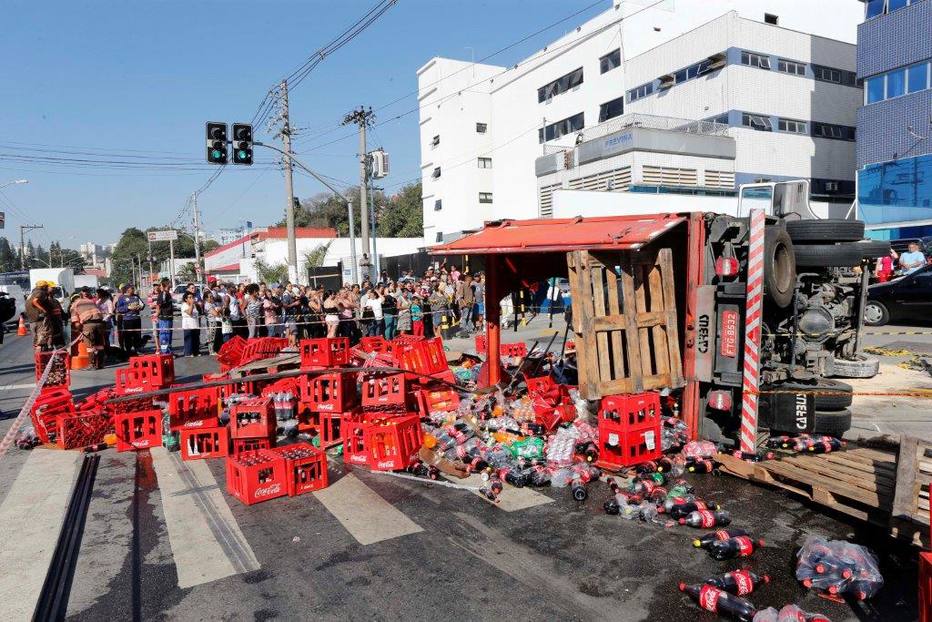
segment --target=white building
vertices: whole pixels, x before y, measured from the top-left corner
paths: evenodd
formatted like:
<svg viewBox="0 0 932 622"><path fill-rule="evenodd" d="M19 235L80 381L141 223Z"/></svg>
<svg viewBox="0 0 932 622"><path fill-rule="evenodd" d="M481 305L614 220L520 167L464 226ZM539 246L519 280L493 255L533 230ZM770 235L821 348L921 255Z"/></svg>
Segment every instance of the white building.
<svg viewBox="0 0 932 622"><path fill-rule="evenodd" d="M862 95L854 77L856 29L864 11L856 1L828 0L812 3L791 0L615 1L607 10L510 69L435 57L418 70L425 244L434 244L497 218L532 218L547 214L548 191L571 187L585 176L617 174L623 183L612 183L612 190L714 189L719 192L756 179L810 178L815 198L847 202L854 193L854 125ZM622 141L625 122L639 117L644 121L661 117L681 121L664 129L683 132L687 121L707 120L723 124L722 131L705 132L732 137L734 154L707 153L703 143L696 154L652 148L653 140L640 136L640 154L621 165L612 149L583 163L579 159L579 150L597 151ZM535 162L543 156L564 158L560 176L545 165L543 174ZM617 170L630 165L630 180ZM676 141L660 132L660 142ZM602 140L603 148L585 144Z"/></svg>
<svg viewBox="0 0 932 622"><path fill-rule="evenodd" d="M237 282L243 280L257 281L255 262L259 260L270 266L287 263L287 230L283 227L256 228L249 234L210 251L204 255L205 267L208 274L222 280ZM327 247L321 267L334 267L342 264L345 281L350 282L352 273L350 259L352 252L349 237L338 237L335 229L297 227L296 232L296 244L299 267L304 265L306 255L321 247ZM423 246L422 238L379 238L375 240L379 255L384 258L415 253ZM361 238L356 238L356 258L360 261L363 252ZM361 269L357 276L363 277Z"/></svg>

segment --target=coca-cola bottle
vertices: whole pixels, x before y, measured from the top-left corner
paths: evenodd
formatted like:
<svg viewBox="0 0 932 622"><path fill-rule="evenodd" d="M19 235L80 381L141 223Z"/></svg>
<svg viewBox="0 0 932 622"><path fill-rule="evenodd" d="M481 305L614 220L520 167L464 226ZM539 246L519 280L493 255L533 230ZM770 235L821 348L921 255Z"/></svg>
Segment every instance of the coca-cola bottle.
<svg viewBox="0 0 932 622"><path fill-rule="evenodd" d="M689 585L680 582L679 589L692 597L702 609L725 616L731 617L742 622L751 622L756 612L752 603L740 597L728 593L714 586L705 584Z"/></svg>
<svg viewBox="0 0 932 622"><path fill-rule="evenodd" d="M750 462L758 462L772 460L776 457L775 453L770 451L746 452L736 450L731 454L735 457L742 460Z"/></svg>
<svg viewBox="0 0 932 622"><path fill-rule="evenodd" d="M809 445L807 449L809 453L820 454L828 453L842 449L844 445L843 441L833 437L822 437L822 438L815 440Z"/></svg>
<svg viewBox="0 0 932 622"><path fill-rule="evenodd" d="M575 453L583 458L586 462L590 463L595 462L598 458L599 454L597 445L589 440L588 442L577 445L575 449Z"/></svg>
<svg viewBox="0 0 932 622"><path fill-rule="evenodd" d="M850 577L848 578L843 577L839 574L833 573L828 574L814 575L811 577L803 579L802 583L805 587L825 592L832 595L836 595L845 591L851 581Z"/></svg>
<svg viewBox="0 0 932 622"><path fill-rule="evenodd" d="M588 497L588 491L585 482L583 482L581 478L574 478L571 484L571 490L573 498L578 502L584 502Z"/></svg>
<svg viewBox="0 0 932 622"><path fill-rule="evenodd" d="M693 501L672 505L669 510L671 517L678 520L687 516L693 512L705 510L713 511L717 511L722 508L715 502L705 502L695 498Z"/></svg>
<svg viewBox="0 0 932 622"><path fill-rule="evenodd" d="M731 528L727 529L720 529L710 533L705 534L693 540L693 545L698 548L708 549L711 544L717 541L724 540L734 537L747 536L748 534L745 530L738 528Z"/></svg>
<svg viewBox="0 0 932 622"><path fill-rule="evenodd" d="M769 583L770 579L769 575L758 575L751 571L746 569L742 569L724 574L720 576L706 579L705 583L739 596L743 596L751 593L762 584Z"/></svg>
<svg viewBox="0 0 932 622"><path fill-rule="evenodd" d="M680 525L686 525L697 528L702 528L707 529L727 526L731 521L730 514L726 511L717 511L701 510L692 512L686 517L679 519Z"/></svg>
<svg viewBox="0 0 932 622"><path fill-rule="evenodd" d="M764 546L764 540L753 540L747 536L738 536L738 537L717 541L712 543L707 550L714 559L720 560L732 559L750 556L756 549Z"/></svg>
<svg viewBox="0 0 932 622"><path fill-rule="evenodd" d="M714 465L711 461L700 458L689 458L687 461L686 468L689 473L712 473L714 470Z"/></svg>

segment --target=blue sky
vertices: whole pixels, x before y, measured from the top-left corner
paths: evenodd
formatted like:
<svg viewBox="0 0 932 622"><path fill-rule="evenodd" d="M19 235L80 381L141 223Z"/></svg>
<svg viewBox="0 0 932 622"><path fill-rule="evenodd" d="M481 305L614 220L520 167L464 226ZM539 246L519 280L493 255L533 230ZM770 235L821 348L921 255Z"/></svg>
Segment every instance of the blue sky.
<svg viewBox="0 0 932 622"><path fill-rule="evenodd" d="M376 0L209 0L63 1L5 0L3 14L4 36L0 38L0 84L0 182L27 177L31 183L0 190L0 210L6 211L6 236L17 240L19 224L44 223L46 230L32 233L33 242L45 245L55 239L72 248L85 241L113 242L126 227L169 224L182 209L189 195L214 172L204 160L204 121L249 121L267 90L376 4ZM314 170L347 182L359 179L354 128L338 127L345 113L362 104L378 109L399 97L406 99L377 112L377 121L385 121L416 108L416 69L434 55L479 59L591 4L593 0L401 0L373 26L325 61L291 93L292 124L301 129L295 149ZM241 218L261 225L281 218L285 189L273 153L257 149L255 167L229 167L199 199L206 229L237 226ZM419 175L418 116L415 112L377 128L370 135L370 147L382 145L392 156L392 175L383 180L388 189ZM494 64L510 65L611 5L605 0L579 16L487 61ZM98 165L10 160L17 157L132 160L173 166L129 169ZM296 175L296 194L305 197L323 190L317 181Z"/></svg>

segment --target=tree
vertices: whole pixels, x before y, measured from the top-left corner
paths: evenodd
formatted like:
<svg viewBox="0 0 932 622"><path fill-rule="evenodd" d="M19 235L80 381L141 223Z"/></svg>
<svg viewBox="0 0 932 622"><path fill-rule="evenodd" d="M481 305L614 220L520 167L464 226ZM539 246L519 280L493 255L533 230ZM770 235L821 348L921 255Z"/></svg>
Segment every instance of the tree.
<svg viewBox="0 0 932 622"><path fill-rule="evenodd" d="M183 280L192 281L196 281L197 275L194 262L186 262L176 269L178 277Z"/></svg>
<svg viewBox="0 0 932 622"><path fill-rule="evenodd" d="M270 265L261 260L255 259L254 264L259 280L268 284L277 283L284 283L288 277L288 268L286 264L282 263Z"/></svg>
<svg viewBox="0 0 932 622"><path fill-rule="evenodd" d="M399 192L390 198L387 205L380 209L378 215L379 220L378 231L379 235L387 237L423 237L423 206L421 182L405 185Z"/></svg>
<svg viewBox="0 0 932 622"><path fill-rule="evenodd" d="M322 266L331 245L332 241L325 244L318 245L315 249L304 253L305 266L306 270L311 270Z"/></svg>
<svg viewBox="0 0 932 622"><path fill-rule="evenodd" d="M8 239L4 237L0 237L0 272L5 272L17 270L19 269L19 264L17 256L13 251Z"/></svg>

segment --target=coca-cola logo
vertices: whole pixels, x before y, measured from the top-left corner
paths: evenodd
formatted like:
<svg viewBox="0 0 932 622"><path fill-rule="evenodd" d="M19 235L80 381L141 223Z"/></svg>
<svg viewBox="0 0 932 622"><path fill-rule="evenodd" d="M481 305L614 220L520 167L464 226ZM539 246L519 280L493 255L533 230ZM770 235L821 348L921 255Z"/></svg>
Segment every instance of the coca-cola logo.
<svg viewBox="0 0 932 622"><path fill-rule="evenodd" d="M736 538L739 546L740 556L745 557L750 555L753 551L753 546L750 538L743 536Z"/></svg>
<svg viewBox="0 0 932 622"><path fill-rule="evenodd" d="M367 457L364 455L353 455L351 456L350 457L350 461L355 463L359 463L363 464L367 462Z"/></svg>
<svg viewBox="0 0 932 622"><path fill-rule="evenodd" d="M277 494L281 492L281 483L275 483L271 485L263 488L256 488L254 495L256 498L267 497Z"/></svg>
<svg viewBox="0 0 932 622"><path fill-rule="evenodd" d="M143 392L143 387L134 387L132 388L128 388L124 389L124 393L127 394L135 393L139 393Z"/></svg>
<svg viewBox="0 0 932 622"><path fill-rule="evenodd" d="M720 590L710 585L706 585L700 590L699 603L702 608L712 612L717 612L717 603L721 594Z"/></svg>
<svg viewBox="0 0 932 622"><path fill-rule="evenodd" d="M318 406L318 410L321 411L330 412L334 411L334 405L332 404L319 404Z"/></svg>
<svg viewBox="0 0 932 622"><path fill-rule="evenodd" d="M149 439L143 439L141 440L133 441L132 444L133 446L138 448L147 447L151 444Z"/></svg>
<svg viewBox="0 0 932 622"><path fill-rule="evenodd" d="M753 584L746 570L732 572L731 573L736 585L738 594L740 596L748 594L753 591Z"/></svg>
<svg viewBox="0 0 932 622"><path fill-rule="evenodd" d="M184 423L184 427L188 428L197 427L201 427L205 424L203 420L196 420L194 421L188 421Z"/></svg>
<svg viewBox="0 0 932 622"><path fill-rule="evenodd" d="M382 461L377 463L377 468L393 468L395 463L393 462L395 461Z"/></svg>
<svg viewBox="0 0 932 622"><path fill-rule="evenodd" d="M714 514L708 511L699 511L701 522L701 526L705 528L712 527L715 523L715 519Z"/></svg>

